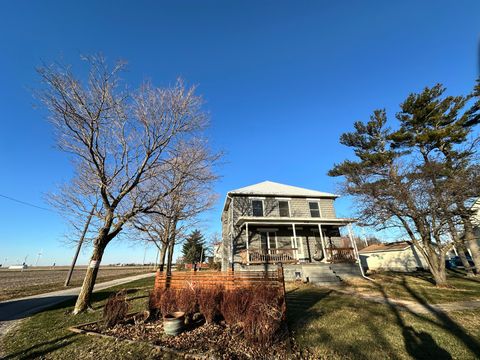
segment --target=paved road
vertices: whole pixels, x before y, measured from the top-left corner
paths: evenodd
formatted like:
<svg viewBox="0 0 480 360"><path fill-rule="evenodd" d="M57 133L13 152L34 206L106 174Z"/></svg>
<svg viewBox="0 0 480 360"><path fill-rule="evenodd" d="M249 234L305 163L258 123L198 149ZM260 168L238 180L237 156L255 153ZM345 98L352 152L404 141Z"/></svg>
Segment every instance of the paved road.
<svg viewBox="0 0 480 360"><path fill-rule="evenodd" d="M45 309L76 297L80 291L80 287L68 289L10 300L0 302L0 337L12 328L16 320L19 320ZM154 273L149 273L147 274L142 274L100 283L94 286L94 291L98 291L107 288L130 282L136 280L154 276Z"/></svg>

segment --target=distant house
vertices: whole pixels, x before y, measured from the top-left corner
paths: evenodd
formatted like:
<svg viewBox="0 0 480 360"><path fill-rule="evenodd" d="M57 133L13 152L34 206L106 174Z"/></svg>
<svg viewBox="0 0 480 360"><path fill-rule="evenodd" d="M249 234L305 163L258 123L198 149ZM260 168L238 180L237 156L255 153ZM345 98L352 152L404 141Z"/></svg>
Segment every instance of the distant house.
<svg viewBox="0 0 480 360"><path fill-rule="evenodd" d="M334 206L337 195L273 182L267 181L227 192L222 215L222 245L219 249L222 259L222 269L248 270L255 271L269 268L268 263L273 269L276 264L284 264L286 278L301 278L312 282L316 278L320 284L327 275L332 279L342 271L351 273L359 270L356 249L350 237L341 235L340 230L354 220L337 217Z"/></svg>
<svg viewBox="0 0 480 360"><path fill-rule="evenodd" d="M12 265L8 267L8 269L15 270L21 270L26 269L29 267L25 264L21 264L19 265Z"/></svg>
<svg viewBox="0 0 480 360"><path fill-rule="evenodd" d="M374 271L407 271L405 272L415 271L419 269L428 269L428 265L423 256L410 241L402 241L398 242L375 244L371 245L359 250L359 255L362 266L365 270Z"/></svg>

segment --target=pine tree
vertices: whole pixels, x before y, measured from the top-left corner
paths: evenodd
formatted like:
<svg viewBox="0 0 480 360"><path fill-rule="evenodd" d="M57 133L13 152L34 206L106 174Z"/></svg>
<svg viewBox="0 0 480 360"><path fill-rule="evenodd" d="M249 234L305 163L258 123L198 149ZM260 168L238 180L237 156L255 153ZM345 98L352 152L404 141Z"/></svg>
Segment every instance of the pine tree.
<svg viewBox="0 0 480 360"><path fill-rule="evenodd" d="M198 230L194 230L186 238L182 248L183 259L184 263L190 264L193 263L198 263L202 260L202 248L205 252L205 242L204 235Z"/></svg>
<svg viewBox="0 0 480 360"><path fill-rule="evenodd" d="M478 97L478 86L473 94L466 96L443 96L445 90L440 84L430 88L425 88L420 94L411 94L400 106L400 111L396 117L400 125L395 131L387 127L387 116L385 110L376 110L367 123L355 122L355 132L342 134L340 143L353 149L356 156L355 161L347 160L337 165L329 172L329 176L342 176L345 180L343 192L357 198L359 219L365 224L381 228L396 227L404 231L427 260L436 284L441 286L446 284L445 255L454 242L462 245L471 235L471 215L465 207L469 200L479 195L480 177L477 141L474 137L473 128L479 121L479 112L478 100L473 107L468 108L469 101ZM480 260L476 260L477 268Z"/></svg>

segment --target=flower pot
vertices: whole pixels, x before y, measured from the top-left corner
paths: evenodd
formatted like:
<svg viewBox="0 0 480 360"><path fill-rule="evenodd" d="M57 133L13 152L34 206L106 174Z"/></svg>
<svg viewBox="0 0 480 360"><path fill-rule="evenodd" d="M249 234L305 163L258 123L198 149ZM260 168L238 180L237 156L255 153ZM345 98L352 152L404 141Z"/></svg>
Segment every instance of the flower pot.
<svg viewBox="0 0 480 360"><path fill-rule="evenodd" d="M176 336L182 332L184 328L185 316L184 312L174 312L168 314L163 317L163 322L164 330L165 334L170 335Z"/></svg>

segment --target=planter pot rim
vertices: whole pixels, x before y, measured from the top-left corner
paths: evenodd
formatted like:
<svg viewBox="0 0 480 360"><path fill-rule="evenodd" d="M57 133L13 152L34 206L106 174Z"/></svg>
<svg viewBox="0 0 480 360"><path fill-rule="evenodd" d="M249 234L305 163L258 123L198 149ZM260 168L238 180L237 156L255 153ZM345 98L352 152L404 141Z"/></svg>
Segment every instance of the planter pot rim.
<svg viewBox="0 0 480 360"><path fill-rule="evenodd" d="M163 317L167 320L182 318L185 314L186 313L179 311L176 312L169 313Z"/></svg>

